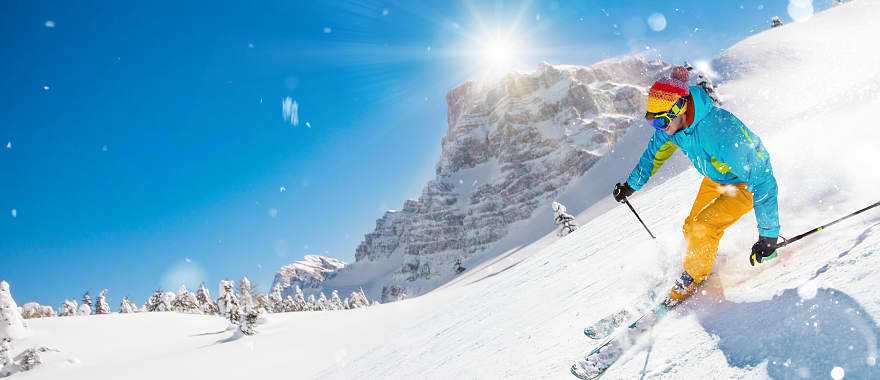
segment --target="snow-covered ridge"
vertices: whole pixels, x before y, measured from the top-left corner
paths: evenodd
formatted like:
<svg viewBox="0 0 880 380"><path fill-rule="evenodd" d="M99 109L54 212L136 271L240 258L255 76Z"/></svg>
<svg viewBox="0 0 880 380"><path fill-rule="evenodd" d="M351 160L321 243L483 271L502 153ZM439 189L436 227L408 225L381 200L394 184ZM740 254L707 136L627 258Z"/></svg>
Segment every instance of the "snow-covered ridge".
<svg viewBox="0 0 880 380"><path fill-rule="evenodd" d="M306 255L303 259L281 267L276 274L273 282L272 289L279 287L283 290L283 296L287 296L298 286L305 291L319 289L323 282L333 277L337 271L345 267L345 263L337 259L329 257L316 255Z"/></svg>
<svg viewBox="0 0 880 380"><path fill-rule="evenodd" d="M540 207L549 207L551 201L574 178L581 176L601 157L608 153L623 134L640 120L646 87L669 66L638 56L631 56L601 62L588 67L541 64L533 73L513 72L492 83L467 82L448 92L448 130L443 140L441 156L436 166L436 178L427 184L418 200L407 200L400 211L389 211L377 221L375 230L365 236L356 253L356 263L341 271L337 280L331 280L325 287L345 288L359 283L384 302L425 293L455 276L454 264L458 259L467 264L508 234L510 224L529 218Z"/></svg>

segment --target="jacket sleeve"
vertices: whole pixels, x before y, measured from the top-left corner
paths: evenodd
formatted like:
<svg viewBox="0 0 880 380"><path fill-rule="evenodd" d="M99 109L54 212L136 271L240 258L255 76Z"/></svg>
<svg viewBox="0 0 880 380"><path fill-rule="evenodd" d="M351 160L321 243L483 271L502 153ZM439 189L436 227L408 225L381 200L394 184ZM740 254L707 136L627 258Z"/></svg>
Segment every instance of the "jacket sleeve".
<svg viewBox="0 0 880 380"><path fill-rule="evenodd" d="M677 147L666 133L662 131L655 131L648 143L647 147L633 170L627 180L627 182L633 189L638 190L642 188L650 178L675 151Z"/></svg>
<svg viewBox="0 0 880 380"><path fill-rule="evenodd" d="M759 236L778 238L780 228L779 223L777 196L778 190L771 164L769 155L759 138L745 127L741 121L731 114L727 114L730 120L729 125L721 130L728 136L720 136L717 147L720 160L728 164L732 173L745 182L753 195L753 205L757 221Z"/></svg>

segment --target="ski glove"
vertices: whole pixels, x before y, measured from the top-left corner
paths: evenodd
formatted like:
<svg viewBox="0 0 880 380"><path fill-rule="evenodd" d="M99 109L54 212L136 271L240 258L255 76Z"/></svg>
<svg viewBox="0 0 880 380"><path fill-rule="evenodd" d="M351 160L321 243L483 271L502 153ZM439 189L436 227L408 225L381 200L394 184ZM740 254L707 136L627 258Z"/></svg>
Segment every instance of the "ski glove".
<svg viewBox="0 0 880 380"><path fill-rule="evenodd" d="M756 262L761 263L765 260L769 260L776 257L776 244L777 238L774 238L759 236L758 241L753 245L750 257L750 262L751 266L755 266Z"/></svg>
<svg viewBox="0 0 880 380"><path fill-rule="evenodd" d="M626 198L632 195L636 191L626 182L616 184L614 189L612 193L614 198L617 202L622 203L626 200Z"/></svg>

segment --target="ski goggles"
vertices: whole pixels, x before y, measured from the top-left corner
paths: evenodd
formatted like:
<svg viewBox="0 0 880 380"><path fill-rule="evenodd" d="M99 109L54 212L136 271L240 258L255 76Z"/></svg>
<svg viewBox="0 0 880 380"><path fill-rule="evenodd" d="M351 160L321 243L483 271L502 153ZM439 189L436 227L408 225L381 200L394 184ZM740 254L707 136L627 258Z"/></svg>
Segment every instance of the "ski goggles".
<svg viewBox="0 0 880 380"><path fill-rule="evenodd" d="M668 112L654 113L646 112L645 117L655 130L664 130L672 121L676 117L682 114L686 109L687 101L687 97L680 97Z"/></svg>

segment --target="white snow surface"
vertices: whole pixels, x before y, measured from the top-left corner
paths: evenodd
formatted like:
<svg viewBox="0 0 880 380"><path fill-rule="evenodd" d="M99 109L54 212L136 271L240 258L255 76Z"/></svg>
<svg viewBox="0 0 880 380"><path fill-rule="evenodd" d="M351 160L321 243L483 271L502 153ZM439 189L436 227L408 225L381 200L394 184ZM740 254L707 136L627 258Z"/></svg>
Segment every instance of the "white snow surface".
<svg viewBox="0 0 880 380"><path fill-rule="evenodd" d="M289 377L330 379L571 378L567 368L596 344L581 334L584 326L630 303L651 288L665 291L681 270L681 223L689 210L700 181L699 174L679 163L638 193L631 200L658 239L652 241L627 208L607 200L612 182L625 178L646 143L647 128L633 129L608 156L570 186L561 198L583 227L565 237L533 235L534 227L552 220L550 207L513 227L503 242L510 250L466 271L451 282L421 297L358 310L272 314L257 336L234 339L221 318L171 313L123 314L32 319L33 335L17 343L16 349L41 343L62 349L62 354L46 354L43 367L16 377L42 379L151 379L156 377L229 379ZM634 346L606 375L607 379L659 378L688 379L838 378L855 379L880 378L877 364L880 308L880 210L874 209L785 248L780 259L752 268L747 263L749 248L757 237L753 213L745 215L722 239L715 269L702 294L674 311ZM779 185L782 234L789 237L880 200L880 171L875 169L880 136L875 110L880 109L880 59L875 46L880 30L880 2L858 1L833 8L806 21L772 29L736 44L712 63L722 79L717 88L727 107L762 137L770 153Z"/></svg>

